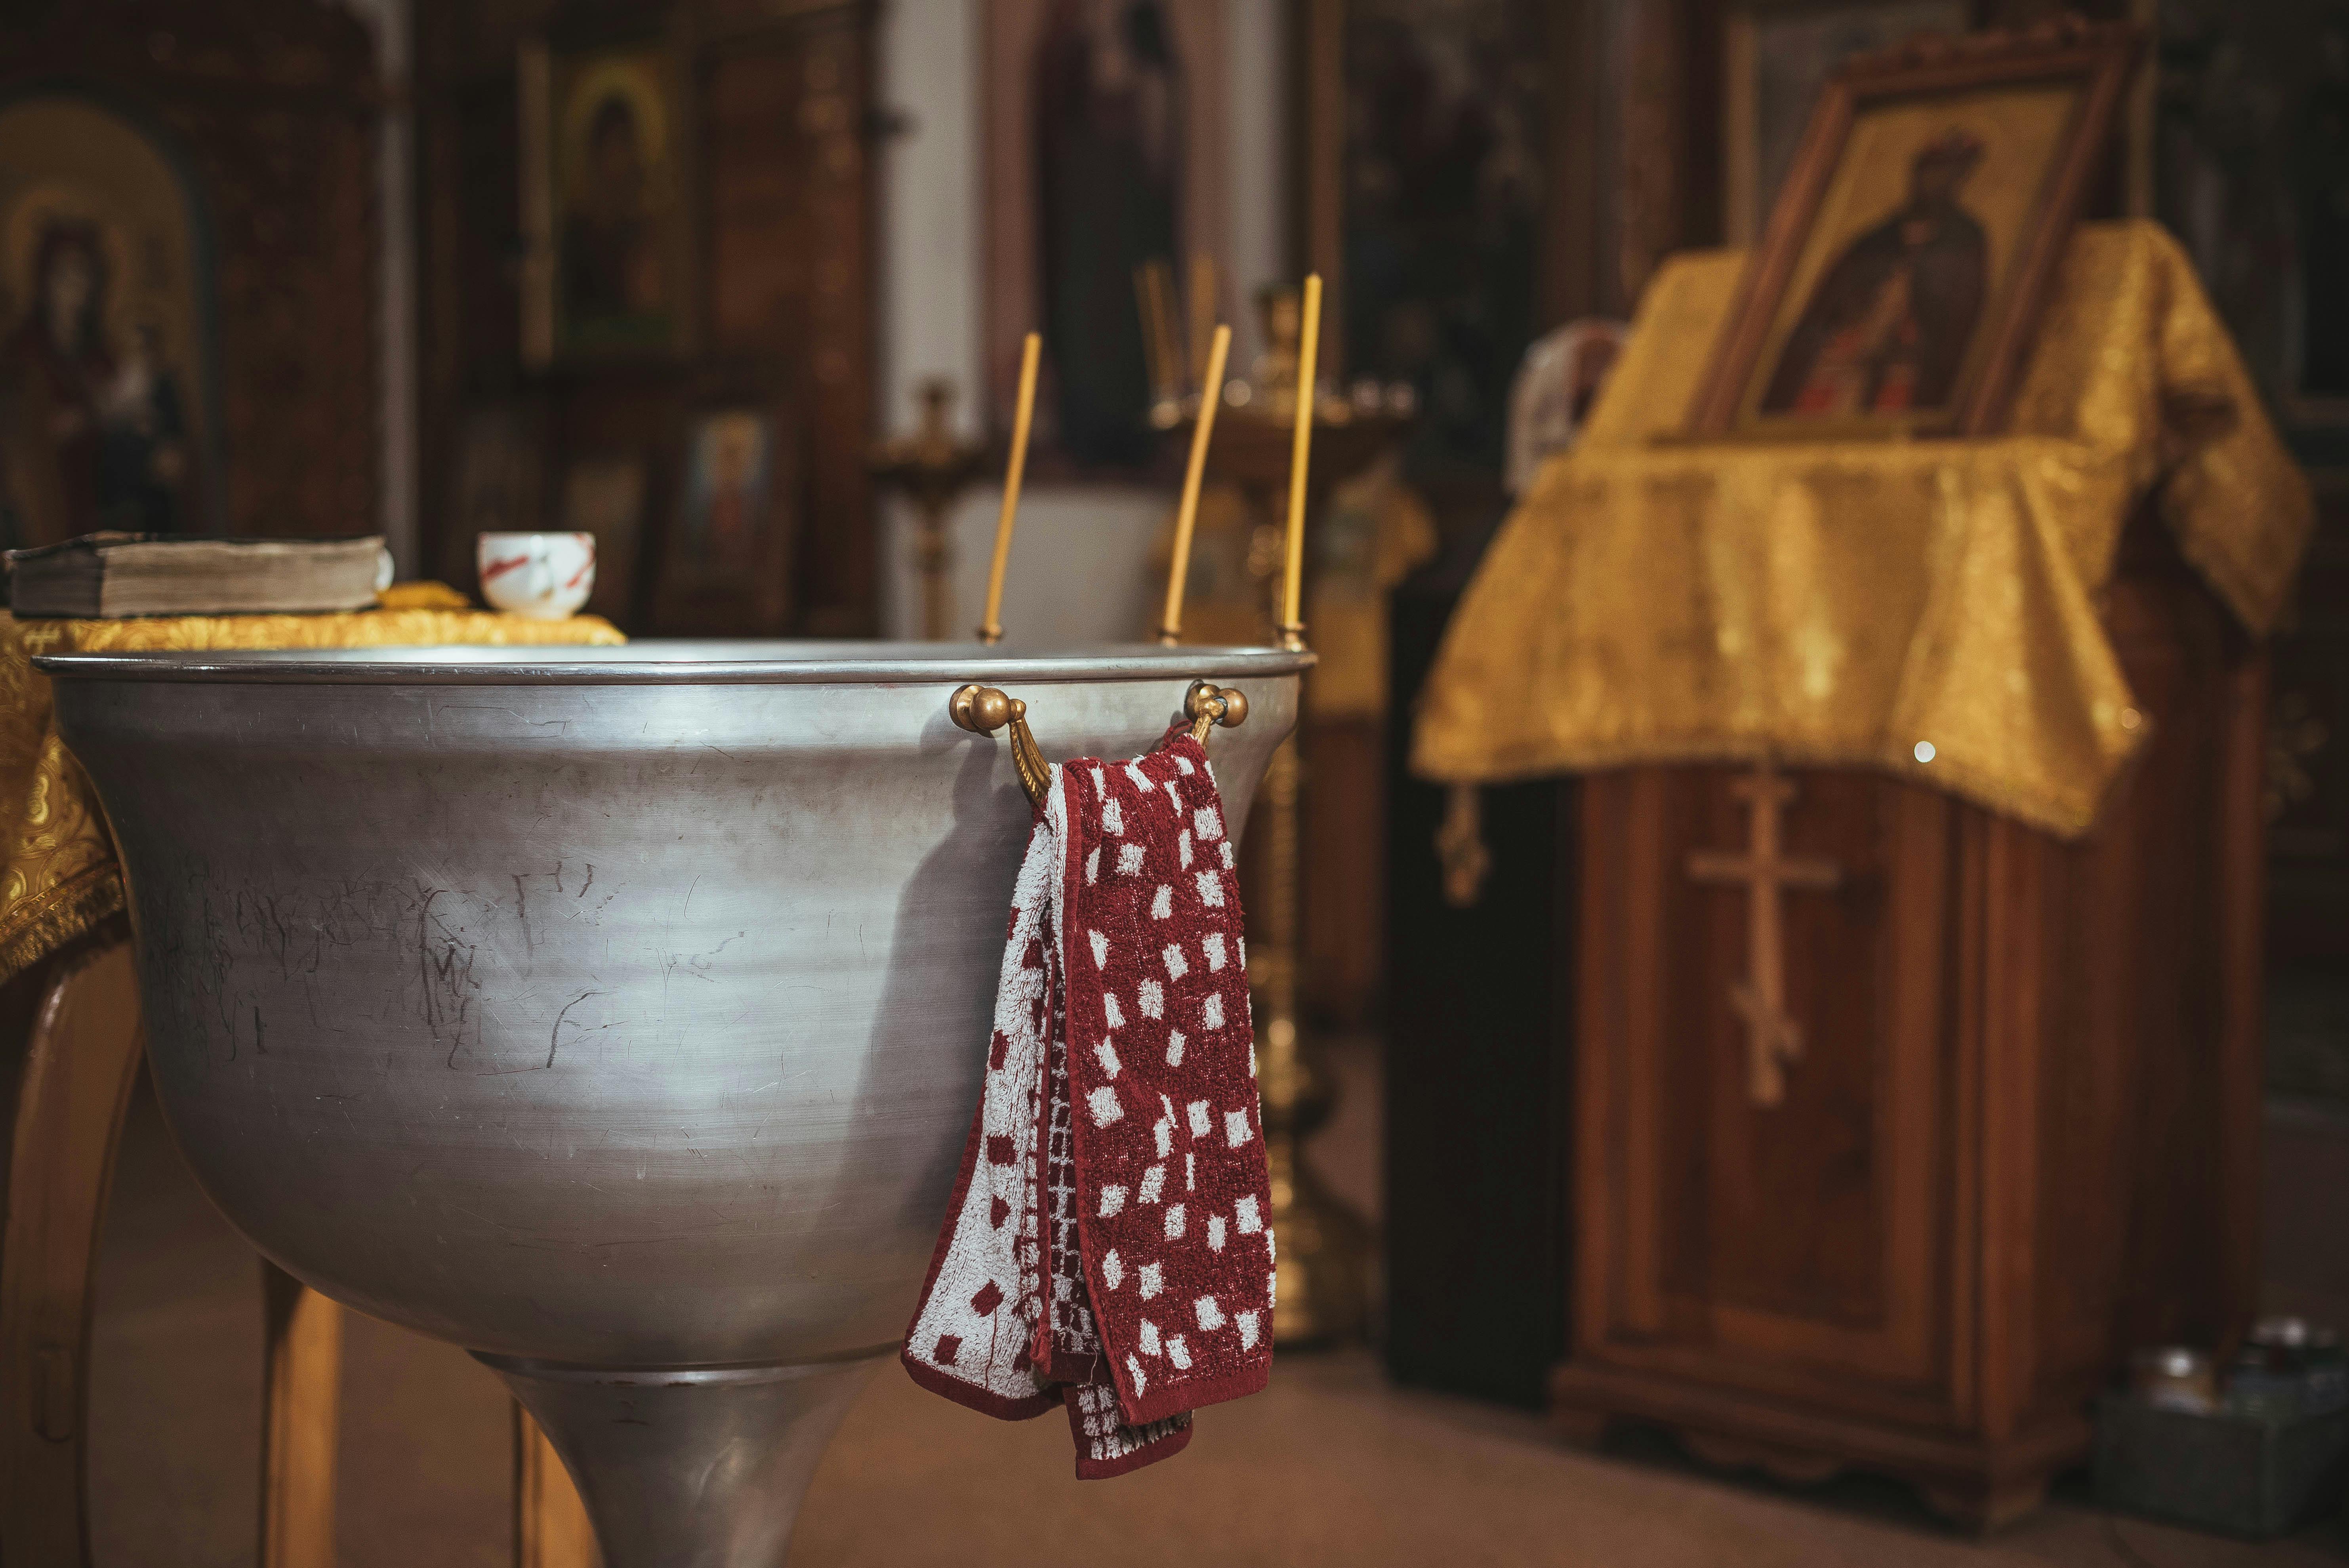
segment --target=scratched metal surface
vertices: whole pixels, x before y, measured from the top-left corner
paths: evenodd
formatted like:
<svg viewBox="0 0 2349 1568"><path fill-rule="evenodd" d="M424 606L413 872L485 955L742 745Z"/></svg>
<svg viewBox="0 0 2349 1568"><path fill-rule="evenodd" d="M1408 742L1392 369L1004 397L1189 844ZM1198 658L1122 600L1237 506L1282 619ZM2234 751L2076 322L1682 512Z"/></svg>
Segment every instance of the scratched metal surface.
<svg viewBox="0 0 2349 1568"><path fill-rule="evenodd" d="M130 878L154 1081L182 1149L212 1197L257 1246L310 1284L368 1312L482 1352L615 1367L778 1364L873 1351L897 1338L932 1249L976 1095L1009 891L1030 819L1002 738L967 735L947 717L947 696L965 678L1020 686L978 650L944 674L936 649L839 645L859 675L825 684L769 644L719 651L719 674L617 680L533 650L516 679L385 680L399 655L305 659L237 679L238 655L201 655L201 679L68 656L50 661L62 729L104 799ZM1195 676L1245 689L1252 717L1208 743L1236 824L1295 712L1300 659L1239 651L1123 649L1092 667L1062 662L1036 691L1031 720L1047 756L1135 753L1157 739ZM764 682L744 673L762 661L792 671Z"/></svg>

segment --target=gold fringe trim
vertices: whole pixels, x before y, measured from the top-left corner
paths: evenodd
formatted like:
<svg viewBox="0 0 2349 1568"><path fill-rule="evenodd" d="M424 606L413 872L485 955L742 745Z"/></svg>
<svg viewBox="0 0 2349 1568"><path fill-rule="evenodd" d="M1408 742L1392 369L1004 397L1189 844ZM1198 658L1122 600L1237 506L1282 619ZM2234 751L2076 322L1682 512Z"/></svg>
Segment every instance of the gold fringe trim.
<svg viewBox="0 0 2349 1568"><path fill-rule="evenodd" d="M0 985L13 979L126 909L124 884L117 868L110 863L88 869L14 909L0 925Z"/></svg>

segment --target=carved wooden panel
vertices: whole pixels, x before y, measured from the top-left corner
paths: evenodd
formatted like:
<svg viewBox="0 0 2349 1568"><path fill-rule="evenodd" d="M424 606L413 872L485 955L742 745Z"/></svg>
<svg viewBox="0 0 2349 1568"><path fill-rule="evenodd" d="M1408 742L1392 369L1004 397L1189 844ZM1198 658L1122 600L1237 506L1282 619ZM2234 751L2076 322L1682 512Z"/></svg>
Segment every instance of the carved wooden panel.
<svg viewBox="0 0 2349 1568"><path fill-rule="evenodd" d="M2048 1475L2085 1450L2085 1403L2132 1346L2163 1341L2220 1343L2246 1322L2256 1296L2261 857L2258 808L2265 665L2156 529L2139 523L2105 603L2105 622L2155 738L2085 840L2064 843L1931 790L1866 772L1800 769L1784 826L1789 851L1837 862L1837 887L1785 894L1785 995L1805 1033L1780 1104L1756 1104L1748 1081L1745 1031L1731 995L1749 966L1744 896L1689 879L1689 854L1744 841L1743 768L1651 768L1594 775L1585 782L1575 1353L1554 1386L1568 1408L1647 1414L1710 1439L1765 1446L1784 1463L1861 1464L1912 1477L1942 1506L1980 1520L2023 1507Z"/></svg>
<svg viewBox="0 0 2349 1568"><path fill-rule="evenodd" d="M1788 1391L1794 1367L1844 1367L1867 1405L1917 1419L1946 1406L1948 1371L1939 1296L1951 1159L1944 1130L1948 958L1960 892L1950 873L1956 812L1943 796L1858 772L1800 771L1785 826L1789 852L1833 861L1843 873L1837 889L1784 894L1788 1008L1804 1033L1781 1103L1757 1106L1749 1091L1746 1032L1731 997L1748 970L1745 895L1690 878L1690 854L1744 843L1747 821L1736 769L1649 769L1596 777L1586 787L1586 851L1593 856L1585 928L1620 946L1627 981L1592 995L1614 1011L1597 1037L1614 1046L1585 1064L1585 1091L1619 1109L1619 1133L1588 1147L1589 1188L1615 1192L1609 1265L1584 1283L1606 1287L1604 1305L1586 1299L1593 1330L1621 1336L1640 1364L1709 1374L1758 1392ZM1601 820L1619 848L1599 853L1587 841Z"/></svg>

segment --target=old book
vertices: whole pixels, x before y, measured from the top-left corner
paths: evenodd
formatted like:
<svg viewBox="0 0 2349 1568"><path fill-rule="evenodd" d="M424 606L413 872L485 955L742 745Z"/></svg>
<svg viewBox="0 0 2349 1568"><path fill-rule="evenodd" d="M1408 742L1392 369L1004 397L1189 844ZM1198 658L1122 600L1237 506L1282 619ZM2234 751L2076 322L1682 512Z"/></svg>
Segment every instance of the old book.
<svg viewBox="0 0 2349 1568"><path fill-rule="evenodd" d="M7 552L9 607L19 617L116 618L146 615L265 612L321 613L351 611L370 605L388 577L381 537L307 541L182 537L103 531L50 546Z"/></svg>

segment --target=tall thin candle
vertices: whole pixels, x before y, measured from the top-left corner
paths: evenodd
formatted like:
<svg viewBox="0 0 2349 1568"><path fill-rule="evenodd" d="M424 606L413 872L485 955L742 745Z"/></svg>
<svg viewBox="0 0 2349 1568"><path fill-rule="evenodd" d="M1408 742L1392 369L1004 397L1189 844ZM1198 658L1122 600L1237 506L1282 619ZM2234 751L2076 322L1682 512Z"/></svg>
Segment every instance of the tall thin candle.
<svg viewBox="0 0 2349 1568"><path fill-rule="evenodd" d="M1221 403L1225 370L1232 334L1227 325L1216 325L1204 375L1195 427L1176 524L1169 577L1159 637L1163 645L1178 645L1188 563L1206 458L1216 411Z"/></svg>
<svg viewBox="0 0 2349 1568"><path fill-rule="evenodd" d="M1304 527L1307 499L1309 450L1315 414L1315 391L1323 281L1318 273L1309 275L1304 285L1301 318L1301 337L1297 371L1296 417L1287 525L1282 619L1279 629L1284 647L1302 650L1304 627L1300 617Z"/></svg>
<svg viewBox="0 0 2349 1568"><path fill-rule="evenodd" d="M1024 341L1013 436L990 568L984 621L977 631L980 641L989 646L1001 639L1000 608L1009 553L1024 474L1024 467L1030 434L1040 351L1040 335L1030 331Z"/></svg>

